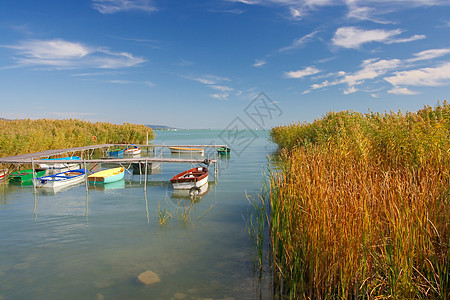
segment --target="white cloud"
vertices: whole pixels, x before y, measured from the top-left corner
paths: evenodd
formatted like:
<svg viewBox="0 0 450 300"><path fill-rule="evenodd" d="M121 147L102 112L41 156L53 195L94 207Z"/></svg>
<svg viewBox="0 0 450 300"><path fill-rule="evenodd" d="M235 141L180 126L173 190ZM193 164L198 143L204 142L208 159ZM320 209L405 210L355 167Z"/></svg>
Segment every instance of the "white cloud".
<svg viewBox="0 0 450 300"><path fill-rule="evenodd" d="M222 85L212 85L208 86L211 87L213 89L218 90L223 92L232 91L235 89L233 88L228 86Z"/></svg>
<svg viewBox="0 0 450 300"><path fill-rule="evenodd" d="M372 80L385 74L389 71L396 69L401 66L401 60L395 59L390 60L372 59L366 59L361 65L361 69L354 73L345 73L344 71L340 71L335 75L337 79L333 81L326 80L321 83L316 83L311 85L311 89L314 90L336 85L342 84L346 84L347 88L344 92L344 94L348 94L353 93L357 91L356 86L363 84L367 80Z"/></svg>
<svg viewBox="0 0 450 300"><path fill-rule="evenodd" d="M350 86L352 87L348 87L345 91L344 89L344 93L345 95L357 92L358 91L354 86Z"/></svg>
<svg viewBox="0 0 450 300"><path fill-rule="evenodd" d="M450 54L450 48L445 48L441 49L433 49L422 51L413 55L416 57L408 60L410 62L412 62L424 60L431 60L445 55Z"/></svg>
<svg viewBox="0 0 450 300"><path fill-rule="evenodd" d="M409 90L409 89L396 86L387 92L389 93L397 95L415 95L419 93Z"/></svg>
<svg viewBox="0 0 450 300"><path fill-rule="evenodd" d="M313 75L318 73L321 72L320 70L314 67L307 67L304 69L295 71L285 72L285 77L290 78L301 78L307 76Z"/></svg>
<svg viewBox="0 0 450 300"><path fill-rule="evenodd" d="M211 75L207 74L209 75L195 76L183 76L184 78L196 81L206 85L215 85L225 81L229 81L231 80L225 77L222 77L214 75Z"/></svg>
<svg viewBox="0 0 450 300"><path fill-rule="evenodd" d="M135 10L147 12L152 12L158 9L156 7L151 0L93 0L93 8L97 10L103 14L112 14L123 11L131 11Z"/></svg>
<svg viewBox="0 0 450 300"><path fill-rule="evenodd" d="M370 79L374 79L382 75L386 74L387 71L392 70L398 68L401 64L401 60L397 59L387 60L371 59L363 61L361 70L353 74L346 75L342 81L346 83L350 86L359 85L365 80Z"/></svg>
<svg viewBox="0 0 450 300"><path fill-rule="evenodd" d="M289 8L290 14L292 19L300 20L302 18L303 14L301 11L302 10L297 9L293 7L291 7Z"/></svg>
<svg viewBox="0 0 450 300"><path fill-rule="evenodd" d="M424 39L427 37L424 35L414 35L408 38L399 39L389 40L384 43L388 44L403 43L410 42L418 40Z"/></svg>
<svg viewBox="0 0 450 300"><path fill-rule="evenodd" d="M3 47L16 50L16 54L14 58L19 66L31 66L29 65L51 66L57 68L80 68L84 67L99 68L121 68L134 66L146 61L143 58L135 57L131 54L126 52L114 52L104 48L99 48L87 46L80 43L67 41L60 39L54 39L52 40L32 40L22 41L14 45L7 45Z"/></svg>
<svg viewBox="0 0 450 300"><path fill-rule="evenodd" d="M285 51L299 48L303 47L306 43L313 39L314 37L318 32L319 31L315 31L313 32L293 41L293 43L289 46L279 49L280 52L284 52Z"/></svg>
<svg viewBox="0 0 450 300"><path fill-rule="evenodd" d="M438 67L430 68L425 68L413 70L397 72L393 76L383 78L394 86L404 85L409 86L438 86L443 85L450 84L450 62L447 62Z"/></svg>
<svg viewBox="0 0 450 300"><path fill-rule="evenodd" d="M145 85L150 87L154 87L155 85L155 84L149 81L140 81L122 80L108 80L110 81L106 81L106 82L114 84L129 85Z"/></svg>
<svg viewBox="0 0 450 300"><path fill-rule="evenodd" d="M358 49L363 44L373 42L384 42L388 40L392 37L397 35L401 33L401 30L397 29L393 30L383 30L379 29L369 30L364 30L354 27L341 27L336 31L332 41L334 45L346 48L351 48Z"/></svg>
<svg viewBox="0 0 450 300"><path fill-rule="evenodd" d="M254 64L252 65L255 67L260 67L266 64L268 62L264 59L256 59Z"/></svg>
<svg viewBox="0 0 450 300"><path fill-rule="evenodd" d="M220 100L225 100L227 99L229 95L228 93L223 93L219 94L215 93L217 94L211 94L210 96L213 98Z"/></svg>
<svg viewBox="0 0 450 300"><path fill-rule="evenodd" d="M446 6L450 5L449 0L364 0L228 0L228 2L243 3L249 5L278 6L286 8L289 11L288 18L296 21L303 18L312 12L323 7L341 6L345 5L348 9L347 17L361 21L369 21L381 24L388 24L393 22L382 19L382 15L387 15L393 12L408 9L412 7Z"/></svg>
<svg viewBox="0 0 450 300"><path fill-rule="evenodd" d="M210 88L222 92L220 93L216 93L209 95L212 97L219 100L225 100L229 97L229 93L227 92L235 91L235 89L231 87L221 84L221 83L225 82L229 82L230 80L229 78L213 75L207 74L209 75L193 76L183 76L184 78L199 82L205 85Z"/></svg>

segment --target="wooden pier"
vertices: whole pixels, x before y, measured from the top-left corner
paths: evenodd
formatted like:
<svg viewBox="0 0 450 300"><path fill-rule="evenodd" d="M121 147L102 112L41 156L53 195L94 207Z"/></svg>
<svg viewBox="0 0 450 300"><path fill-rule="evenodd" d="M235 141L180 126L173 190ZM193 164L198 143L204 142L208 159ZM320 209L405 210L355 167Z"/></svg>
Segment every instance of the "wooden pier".
<svg viewBox="0 0 450 300"><path fill-rule="evenodd" d="M34 153L5 157L0 157L0 164L32 164L44 158L48 158L52 156L65 155L73 156L76 153L81 153L81 162L90 163L135 163L140 162L145 163L146 161L150 163L152 162L171 163L203 163L207 160L211 163L217 163L217 159L208 159L186 158L182 157L176 158L148 157L132 157L134 156L119 158L103 158L93 159L91 158L94 150L101 149L105 154L110 147L126 147L130 144L103 144L99 145L92 145L88 146L54 150L50 150ZM178 147L194 148L221 147L227 145L135 145L144 148L144 147L155 148ZM62 160L56 161L45 161L46 164L59 163L73 163L73 160L68 161Z"/></svg>

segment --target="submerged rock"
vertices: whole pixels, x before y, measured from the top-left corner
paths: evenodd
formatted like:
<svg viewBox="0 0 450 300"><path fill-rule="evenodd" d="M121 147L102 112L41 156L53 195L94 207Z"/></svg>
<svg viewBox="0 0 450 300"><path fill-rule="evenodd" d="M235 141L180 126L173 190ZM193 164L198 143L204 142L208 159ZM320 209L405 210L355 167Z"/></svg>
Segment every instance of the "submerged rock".
<svg viewBox="0 0 450 300"><path fill-rule="evenodd" d="M161 281L158 275L155 273L151 271L148 270L138 275L138 280L144 284L147 285L149 285L160 282Z"/></svg>

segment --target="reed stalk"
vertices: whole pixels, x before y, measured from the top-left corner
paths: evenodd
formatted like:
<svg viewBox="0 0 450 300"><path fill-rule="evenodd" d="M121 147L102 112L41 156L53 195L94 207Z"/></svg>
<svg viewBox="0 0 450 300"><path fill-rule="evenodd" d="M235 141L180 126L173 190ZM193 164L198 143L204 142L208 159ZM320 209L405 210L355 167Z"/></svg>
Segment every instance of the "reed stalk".
<svg viewBox="0 0 450 300"><path fill-rule="evenodd" d="M271 138L281 146L281 172L274 171L269 177L267 194L271 249L273 256L274 284L282 296L287 295L295 299L364 298L422 298L445 299L449 298L450 151L450 106L446 102L437 108L426 107L417 113L361 114L352 112L330 113L323 118L310 124L296 124L272 129Z"/></svg>

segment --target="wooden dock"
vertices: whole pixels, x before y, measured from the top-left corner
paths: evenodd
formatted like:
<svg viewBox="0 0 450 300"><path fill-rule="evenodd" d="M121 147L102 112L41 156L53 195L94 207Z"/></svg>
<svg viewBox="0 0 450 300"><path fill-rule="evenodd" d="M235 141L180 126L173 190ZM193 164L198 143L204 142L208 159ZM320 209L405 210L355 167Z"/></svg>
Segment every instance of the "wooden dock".
<svg viewBox="0 0 450 300"><path fill-rule="evenodd" d="M72 156L76 153L81 153L81 162L86 163L136 163L140 162L143 163L147 162L150 163L154 162L167 163L207 163L205 162L213 163L217 163L217 159L210 159L186 158L181 157L177 158L149 157L132 157L134 156L119 158L105 158L91 159L94 150L101 149L104 153L111 147L115 147L120 146L125 147L130 145L128 144L102 144L100 145L94 145L82 147L77 147L64 149L50 150L34 153L5 157L0 157L0 164L31 164L36 163L41 159L59 155L67 155ZM191 148L198 147L221 147L221 145L178 145L176 146L191 147ZM48 161L47 159L46 164L59 163L73 163L73 160L67 160ZM172 145L135 145L139 147L172 147Z"/></svg>

